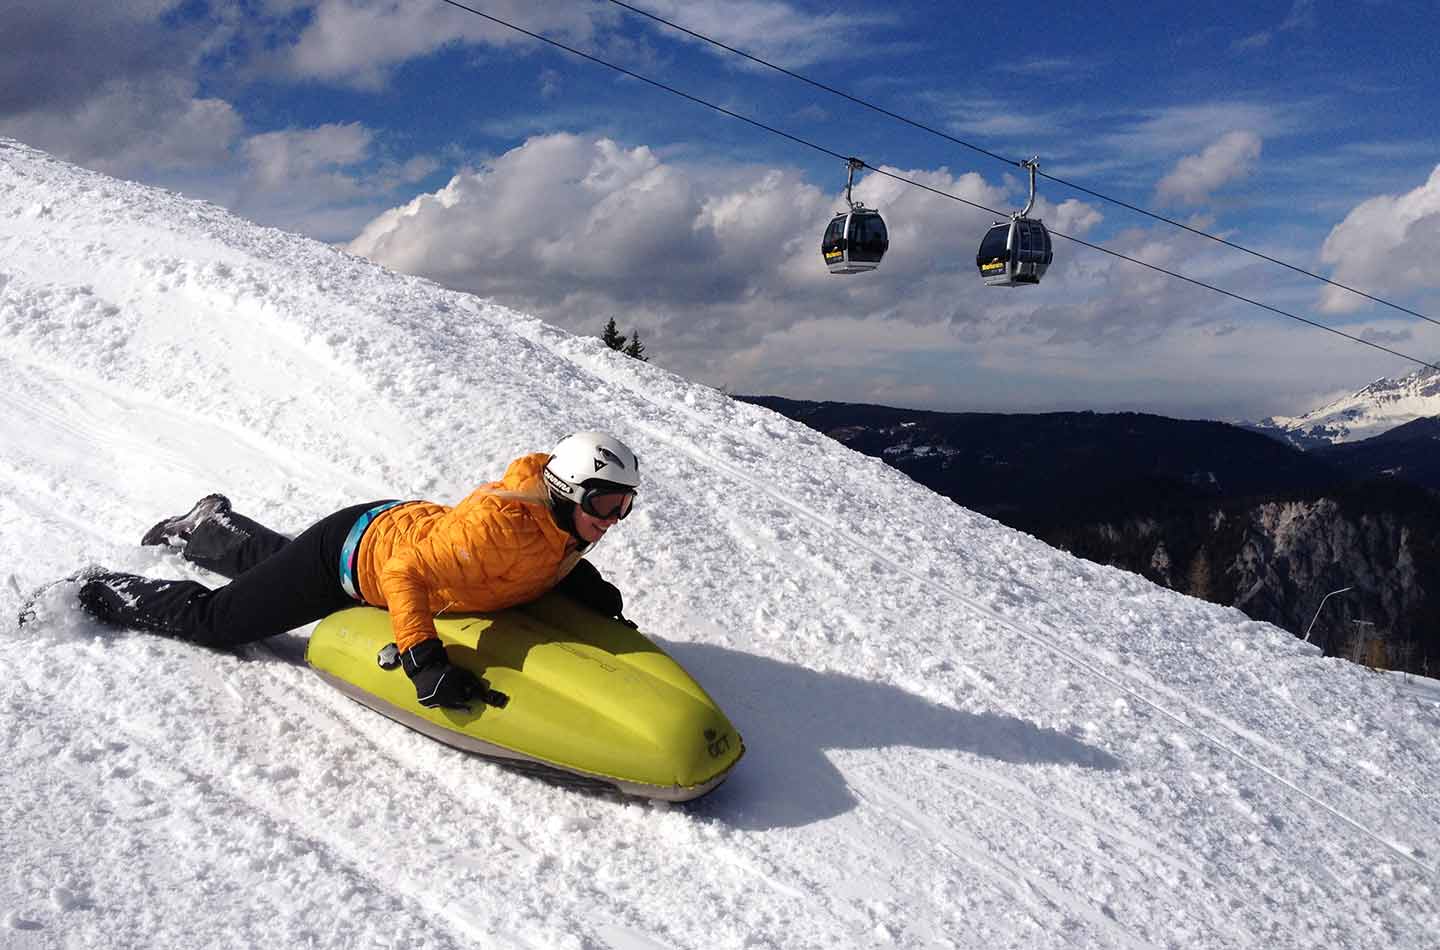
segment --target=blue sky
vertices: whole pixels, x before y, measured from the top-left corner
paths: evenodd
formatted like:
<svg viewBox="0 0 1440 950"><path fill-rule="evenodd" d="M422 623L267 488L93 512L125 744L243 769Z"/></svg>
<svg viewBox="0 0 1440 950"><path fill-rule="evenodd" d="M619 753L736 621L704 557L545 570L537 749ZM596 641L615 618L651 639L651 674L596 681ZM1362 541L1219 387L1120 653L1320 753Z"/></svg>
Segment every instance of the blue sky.
<svg viewBox="0 0 1440 950"><path fill-rule="evenodd" d="M833 278L820 263L819 235L841 199L846 169L835 159L548 47L435 0L252 0L241 4L139 0L82 8L19 0L0 14L0 132L92 168L169 187L530 312L578 332L597 332L612 315L623 330L638 329L656 365L733 391L961 410L1129 409L1219 419L1290 413L1416 365L1061 240L1044 284L1015 291L981 287L972 258L990 215L875 174L861 174L856 194L887 216L893 247L876 273ZM647 2L640 7L1008 158L1040 157L1042 171L1200 228L1440 319L1440 4L1425 2L1186 4L1037 4L1020 12L960 3ZM992 208L1019 208L1026 192L1015 167L864 109L603 2L474 0L470 5L833 150ZM1042 179L1039 212L1053 229L1167 267L1426 360L1440 359L1440 326L1363 300Z"/></svg>

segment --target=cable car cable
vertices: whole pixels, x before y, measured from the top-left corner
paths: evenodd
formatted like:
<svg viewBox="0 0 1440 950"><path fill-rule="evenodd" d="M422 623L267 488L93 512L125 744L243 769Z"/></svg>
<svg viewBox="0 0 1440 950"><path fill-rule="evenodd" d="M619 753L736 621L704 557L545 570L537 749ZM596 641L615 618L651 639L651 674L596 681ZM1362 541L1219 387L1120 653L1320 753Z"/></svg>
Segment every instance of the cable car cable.
<svg viewBox="0 0 1440 950"><path fill-rule="evenodd" d="M1440 370L1440 366L1335 328L1198 279L1129 256L1104 246L1056 231L1050 231L1052 235L1191 284L1255 306L1273 313L1278 314L1425 367ZM873 172L898 180L933 193L977 207L983 207L931 186L870 166Z"/></svg>
<svg viewBox="0 0 1440 950"><path fill-rule="evenodd" d="M909 125L1008 164L1021 167L1022 163L956 138L924 124L853 96L843 91L795 72L682 26L664 18L619 0L609 0L611 3L759 64L775 70L793 78Z"/></svg>
<svg viewBox="0 0 1440 950"><path fill-rule="evenodd" d="M567 45L544 35L528 30L454 0L439 1L628 76L824 154L848 162L852 157L775 128L663 83ZM1049 232L1053 235L1166 275L1295 320L1422 366L1440 370L1440 366L1335 328L1303 317L1200 280L1128 256L1120 252L1059 232ZM872 172L996 215L1004 213L926 184L854 159Z"/></svg>
<svg viewBox="0 0 1440 950"><path fill-rule="evenodd" d="M848 156L791 134L683 91L679 89L599 58L546 36L523 28L454 0L439 0L443 3L478 16L630 77L679 96L766 131L844 161L850 160Z"/></svg>
<svg viewBox="0 0 1440 950"><path fill-rule="evenodd" d="M722 49L923 131L1010 165L1023 168L1024 163L1006 157L904 116L746 52L620 0L608 0L613 4ZM1419 312L1334 280L1159 214L1041 171L1040 177L1167 224L1357 295L1372 301L1438 325L1440 321Z"/></svg>
<svg viewBox="0 0 1440 950"><path fill-rule="evenodd" d="M1119 258L1166 275L1298 321L1428 368L1440 370L1440 365L1423 360L1349 333L1214 285L1120 253L1108 248L1052 230L1051 234L1084 246Z"/></svg>
<svg viewBox="0 0 1440 950"><path fill-rule="evenodd" d="M1059 184L1115 204L1231 248L1235 249L1375 302L1440 326L1440 321L1417 311L1389 301L1345 284L1319 275L1300 267L1164 216L1093 191L1081 185L1041 172L1040 176Z"/></svg>

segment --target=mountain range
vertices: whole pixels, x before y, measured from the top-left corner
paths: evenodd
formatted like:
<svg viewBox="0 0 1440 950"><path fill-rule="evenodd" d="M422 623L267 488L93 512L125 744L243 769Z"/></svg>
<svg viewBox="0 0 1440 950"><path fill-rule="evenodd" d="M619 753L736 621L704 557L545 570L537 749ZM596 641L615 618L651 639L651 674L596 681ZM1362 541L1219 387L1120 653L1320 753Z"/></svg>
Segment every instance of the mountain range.
<svg viewBox="0 0 1440 950"><path fill-rule="evenodd" d="M1423 367L1403 377L1378 379L1350 394L1297 416L1290 417L1276 416L1245 425L1305 449L1366 440L1419 419L1440 417L1440 368Z"/></svg>
<svg viewBox="0 0 1440 950"><path fill-rule="evenodd" d="M837 402L802 401L772 396L741 396L804 423L865 454L880 458L930 487L992 517L1012 512L1021 521L1080 510L1104 512L1179 500L1253 497L1314 490L1375 478L1408 482L1440 492L1440 418L1420 418L1361 441L1317 444L1307 452L1268 433L1223 422L1182 420L1141 413L1062 412L1037 414L955 413ZM1064 493L1056 492L1057 479L1063 479Z"/></svg>

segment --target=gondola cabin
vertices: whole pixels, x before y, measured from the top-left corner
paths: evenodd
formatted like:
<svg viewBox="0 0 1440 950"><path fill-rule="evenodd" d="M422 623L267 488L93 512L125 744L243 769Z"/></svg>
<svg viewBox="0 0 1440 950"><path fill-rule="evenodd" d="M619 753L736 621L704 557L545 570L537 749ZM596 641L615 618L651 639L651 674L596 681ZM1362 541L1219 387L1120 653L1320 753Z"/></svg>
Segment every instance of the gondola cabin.
<svg viewBox="0 0 1440 950"><path fill-rule="evenodd" d="M824 233L821 250L825 262L831 274L852 274L876 269L889 246L887 229L879 213L873 210L857 208L851 211L838 213L832 220Z"/></svg>
<svg viewBox="0 0 1440 950"><path fill-rule="evenodd" d="M1040 220L1017 216L1006 222L996 222L985 235L977 253L977 265L985 284L995 286L1015 286L1039 283L1053 259L1053 253L1050 235Z"/></svg>

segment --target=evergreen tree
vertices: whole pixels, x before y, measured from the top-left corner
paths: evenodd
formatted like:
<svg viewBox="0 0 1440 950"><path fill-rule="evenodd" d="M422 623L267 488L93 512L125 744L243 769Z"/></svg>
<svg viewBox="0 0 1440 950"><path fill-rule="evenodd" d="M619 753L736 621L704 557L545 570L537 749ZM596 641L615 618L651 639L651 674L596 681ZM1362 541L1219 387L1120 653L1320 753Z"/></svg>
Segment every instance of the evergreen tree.
<svg viewBox="0 0 1440 950"><path fill-rule="evenodd" d="M644 355L645 347L641 341L638 329L632 331L628 345L626 345L623 351L626 355L647 362L649 358Z"/></svg>
<svg viewBox="0 0 1440 950"><path fill-rule="evenodd" d="M602 334L602 340L609 349L620 351L626 346L626 337L618 332L614 318L612 316L606 325Z"/></svg>

